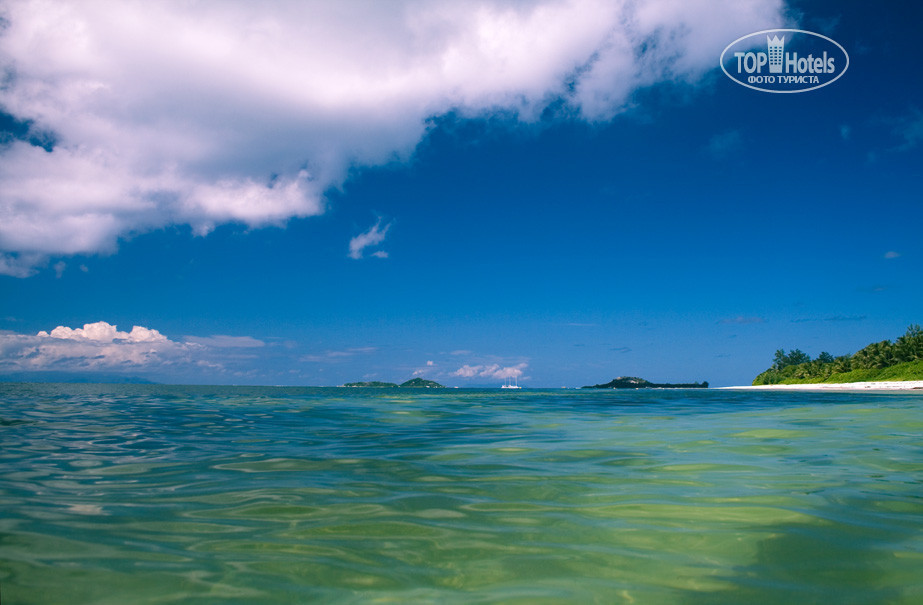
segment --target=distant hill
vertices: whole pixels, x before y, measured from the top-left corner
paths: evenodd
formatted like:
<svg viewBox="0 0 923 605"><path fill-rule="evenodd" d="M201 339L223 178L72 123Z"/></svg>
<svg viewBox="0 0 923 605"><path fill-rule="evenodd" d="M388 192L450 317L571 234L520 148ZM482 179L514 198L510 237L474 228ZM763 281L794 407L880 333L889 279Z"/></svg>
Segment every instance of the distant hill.
<svg viewBox="0 0 923 605"><path fill-rule="evenodd" d="M401 387L424 388L445 388L444 386L436 382L429 380L423 379L418 377L407 381L399 385Z"/></svg>
<svg viewBox="0 0 923 605"><path fill-rule="evenodd" d="M644 379L636 377L618 377L607 383L580 387L584 389L654 389L677 388L708 388L708 382L696 383L680 383L676 384L668 383L652 383Z"/></svg>
<svg viewBox="0 0 923 605"><path fill-rule="evenodd" d="M793 349L787 353L782 349L777 350L771 367L757 376L753 381L753 385L829 383L839 383L912 380L923 380L923 329L918 325L911 325L904 334L894 342L887 340L870 344L855 353L836 357L824 351L815 359L798 349Z"/></svg>
<svg viewBox="0 0 923 605"><path fill-rule="evenodd" d="M342 386L347 387L383 388L400 388L404 387L415 388L445 388L445 386L430 380L426 380L418 377L407 381L399 385L391 382L369 381L347 383Z"/></svg>
<svg viewBox="0 0 923 605"><path fill-rule="evenodd" d="M34 372L20 372L0 375L0 382L45 383L69 383L92 384L158 384L147 379L136 376L116 374L67 372L45 371L36 371Z"/></svg>

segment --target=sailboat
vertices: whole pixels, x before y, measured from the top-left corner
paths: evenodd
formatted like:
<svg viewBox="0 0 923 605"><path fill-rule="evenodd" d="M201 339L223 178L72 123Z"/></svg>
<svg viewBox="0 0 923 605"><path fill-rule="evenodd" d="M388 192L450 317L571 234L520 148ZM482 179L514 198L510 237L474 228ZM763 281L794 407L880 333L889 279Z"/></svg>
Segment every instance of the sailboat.
<svg viewBox="0 0 923 605"><path fill-rule="evenodd" d="M501 384L501 389L521 389L522 387L518 385L518 378L514 377L507 377L507 381L502 385Z"/></svg>

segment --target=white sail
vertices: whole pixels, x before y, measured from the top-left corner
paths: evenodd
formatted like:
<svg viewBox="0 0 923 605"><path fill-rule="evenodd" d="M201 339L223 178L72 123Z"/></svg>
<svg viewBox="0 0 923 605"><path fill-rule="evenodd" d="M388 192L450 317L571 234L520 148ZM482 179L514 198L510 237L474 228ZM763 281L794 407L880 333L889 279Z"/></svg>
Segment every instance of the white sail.
<svg viewBox="0 0 923 605"><path fill-rule="evenodd" d="M500 387L503 389L519 389L523 388L518 385L518 378L514 377L507 377L506 382Z"/></svg>

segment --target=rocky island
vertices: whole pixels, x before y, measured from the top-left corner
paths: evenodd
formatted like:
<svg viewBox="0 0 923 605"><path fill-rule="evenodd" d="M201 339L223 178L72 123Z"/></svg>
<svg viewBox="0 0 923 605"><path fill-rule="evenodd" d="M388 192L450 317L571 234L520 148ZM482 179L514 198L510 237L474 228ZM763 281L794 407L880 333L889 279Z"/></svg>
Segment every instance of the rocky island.
<svg viewBox="0 0 923 605"><path fill-rule="evenodd" d="M423 379L418 377L409 380L403 383L399 384L388 382L375 381L346 383L342 386L346 387L384 388L445 388L444 386L434 381Z"/></svg>
<svg viewBox="0 0 923 605"><path fill-rule="evenodd" d="M424 379L417 377L400 384L399 387L404 388L410 387L411 388L445 388L444 386L434 381Z"/></svg>
<svg viewBox="0 0 923 605"><path fill-rule="evenodd" d="M708 382L696 383L680 383L676 384L670 383L652 383L644 379L636 377L618 377L607 383L580 387L584 389L656 389L679 388L708 388Z"/></svg>

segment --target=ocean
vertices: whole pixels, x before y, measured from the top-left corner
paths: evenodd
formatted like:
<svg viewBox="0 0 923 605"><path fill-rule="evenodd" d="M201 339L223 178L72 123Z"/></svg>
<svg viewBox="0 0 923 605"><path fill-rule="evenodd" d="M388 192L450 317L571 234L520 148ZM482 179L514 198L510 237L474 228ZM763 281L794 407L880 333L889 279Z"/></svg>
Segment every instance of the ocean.
<svg viewBox="0 0 923 605"><path fill-rule="evenodd" d="M138 385L0 384L0 595L3 605L205 603L623 603L627 604L798 603L923 603L923 393L765 392L711 390L610 391L213 387Z"/></svg>

